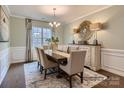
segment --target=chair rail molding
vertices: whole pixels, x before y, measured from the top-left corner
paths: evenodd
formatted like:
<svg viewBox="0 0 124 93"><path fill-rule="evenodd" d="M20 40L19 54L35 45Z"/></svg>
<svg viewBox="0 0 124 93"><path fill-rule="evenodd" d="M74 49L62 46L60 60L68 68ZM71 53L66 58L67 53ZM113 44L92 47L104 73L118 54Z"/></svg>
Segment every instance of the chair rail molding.
<svg viewBox="0 0 124 93"><path fill-rule="evenodd" d="M114 73L119 75L124 76L124 50L115 49L111 49L103 48L101 50L101 68L104 70Z"/></svg>

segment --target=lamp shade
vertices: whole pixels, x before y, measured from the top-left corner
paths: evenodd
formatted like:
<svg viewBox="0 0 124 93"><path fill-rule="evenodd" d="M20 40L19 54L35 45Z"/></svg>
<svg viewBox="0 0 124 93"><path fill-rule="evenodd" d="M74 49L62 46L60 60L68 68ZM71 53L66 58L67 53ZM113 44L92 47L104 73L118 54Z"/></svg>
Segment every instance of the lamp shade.
<svg viewBox="0 0 124 93"><path fill-rule="evenodd" d="M102 24L100 23L92 23L94 24L90 24L90 30L93 31L97 31L101 30L102 26Z"/></svg>
<svg viewBox="0 0 124 93"><path fill-rule="evenodd" d="M74 28L76 29L73 29L74 34L75 33L79 33L80 31L81 30Z"/></svg>

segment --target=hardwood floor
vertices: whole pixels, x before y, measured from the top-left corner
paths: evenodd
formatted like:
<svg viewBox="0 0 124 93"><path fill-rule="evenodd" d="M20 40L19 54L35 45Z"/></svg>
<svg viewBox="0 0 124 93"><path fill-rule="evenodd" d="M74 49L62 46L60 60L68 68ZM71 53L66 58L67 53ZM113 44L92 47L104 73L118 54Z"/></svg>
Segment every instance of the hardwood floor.
<svg viewBox="0 0 124 93"><path fill-rule="evenodd" d="M24 63L20 63L16 64L12 64L10 67L8 72L7 73L7 74L2 83L0 86L2 88L24 88L26 87L25 83L24 70ZM124 87L124 83L123 80L124 82L124 77L122 77L118 75L116 75L112 73L102 70L98 70L100 71L96 71L99 73L107 76L108 78L108 79L102 82L95 86L93 87L96 88L122 88Z"/></svg>
<svg viewBox="0 0 124 93"><path fill-rule="evenodd" d="M101 70L97 71L97 72L104 75L108 77L109 78L104 81L93 87L98 88L124 88L124 77L111 73L107 71Z"/></svg>
<svg viewBox="0 0 124 93"><path fill-rule="evenodd" d="M21 63L17 63L19 64L12 64L9 69L6 76L5 77L0 87L3 88L25 88L26 85L25 84L24 70L24 66L23 65L25 64Z"/></svg>

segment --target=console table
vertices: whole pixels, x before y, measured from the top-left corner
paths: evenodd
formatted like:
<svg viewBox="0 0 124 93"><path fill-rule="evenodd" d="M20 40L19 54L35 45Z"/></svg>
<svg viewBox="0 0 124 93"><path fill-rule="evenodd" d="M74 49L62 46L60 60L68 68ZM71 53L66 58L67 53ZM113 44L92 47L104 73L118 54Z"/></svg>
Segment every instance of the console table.
<svg viewBox="0 0 124 93"><path fill-rule="evenodd" d="M101 46L100 45L94 46L96 45L76 45L72 44L74 45L67 45L70 47L78 47L79 50L83 50L87 51L85 61L85 66L86 66L95 71L99 70L101 65L101 52L100 54Z"/></svg>

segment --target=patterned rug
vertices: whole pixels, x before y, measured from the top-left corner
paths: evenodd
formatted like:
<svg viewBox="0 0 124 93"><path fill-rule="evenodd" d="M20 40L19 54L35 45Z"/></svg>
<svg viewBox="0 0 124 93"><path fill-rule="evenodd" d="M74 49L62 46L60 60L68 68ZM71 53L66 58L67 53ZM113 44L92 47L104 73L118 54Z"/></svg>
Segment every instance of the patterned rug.
<svg viewBox="0 0 124 93"><path fill-rule="evenodd" d="M44 81L43 77L44 75L40 73L39 69L37 67L37 63L35 62L31 63L24 64L25 77L26 87L29 88L69 88L69 82L64 78L56 78L57 73L53 74L47 75L47 77ZM80 78L76 76L73 76L72 79L72 84L73 88L90 88L96 85L106 79L107 77L103 75L97 73L86 68L84 68L84 74L83 81L82 85L80 82Z"/></svg>

